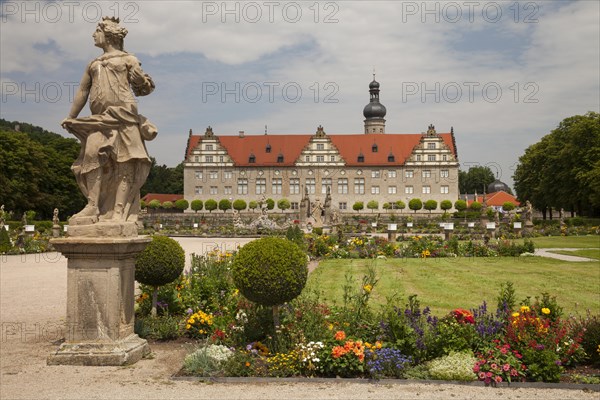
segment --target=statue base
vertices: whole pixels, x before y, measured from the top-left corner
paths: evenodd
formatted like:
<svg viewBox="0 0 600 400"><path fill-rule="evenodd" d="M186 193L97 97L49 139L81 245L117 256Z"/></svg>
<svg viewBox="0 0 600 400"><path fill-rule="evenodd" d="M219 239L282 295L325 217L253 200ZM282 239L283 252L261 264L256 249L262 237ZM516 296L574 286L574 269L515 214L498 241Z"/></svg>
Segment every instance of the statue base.
<svg viewBox="0 0 600 400"><path fill-rule="evenodd" d="M150 351L147 342L134 334L134 310L135 258L147 245L151 240L146 237L133 237L129 238L115 237L71 237L69 238L53 239L49 242L68 259L67 268L67 291L66 336L65 341L58 350L50 355L47 360L48 365L120 365L134 363Z"/></svg>
<svg viewBox="0 0 600 400"><path fill-rule="evenodd" d="M117 366L133 364L145 356L150 355L150 349L146 340L138 337L139 336L134 334L129 337L122 340L104 343L92 342L63 343L56 352L50 355L47 359L47 365L64 365L87 366Z"/></svg>
<svg viewBox="0 0 600 400"><path fill-rule="evenodd" d="M122 222L102 221L91 224L76 224L80 221L70 221L69 230L69 236L74 237L100 238L105 237L134 237L138 236L138 225L134 222Z"/></svg>

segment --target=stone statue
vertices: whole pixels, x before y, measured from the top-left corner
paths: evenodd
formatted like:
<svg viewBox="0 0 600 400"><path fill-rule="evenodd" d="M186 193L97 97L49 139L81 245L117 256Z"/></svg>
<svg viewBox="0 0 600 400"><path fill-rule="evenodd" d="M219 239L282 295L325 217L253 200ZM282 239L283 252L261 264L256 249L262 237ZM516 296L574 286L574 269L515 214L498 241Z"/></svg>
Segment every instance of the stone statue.
<svg viewBox="0 0 600 400"><path fill-rule="evenodd" d="M58 216L59 212L58 208L55 208L53 213L53 217L52 221L54 226L60 225L59 224L59 218Z"/></svg>
<svg viewBox="0 0 600 400"><path fill-rule="evenodd" d="M564 226L565 224L564 208L561 208L559 212L559 214L560 226Z"/></svg>
<svg viewBox="0 0 600 400"><path fill-rule="evenodd" d="M80 153L72 168L79 186L88 202L84 209L70 219L70 225L91 225L103 220L119 224L137 221L140 206L139 191L146 179L151 165L144 141L153 139L157 134L157 128L138 112L135 96L147 96L156 88L151 78L141 70L141 64L135 56L124 51L123 42L128 31L119 25L119 18L105 17L99 23L93 35L95 45L103 50L103 54L90 62L84 73L68 117L62 121L62 127L82 141ZM92 116L77 118L89 98Z"/></svg>
<svg viewBox="0 0 600 400"><path fill-rule="evenodd" d="M3 229L5 225L5 217L4 204L0 206L0 229Z"/></svg>
<svg viewBox="0 0 600 400"><path fill-rule="evenodd" d="M312 205L310 213L313 218L314 218L315 222L315 227L320 227L322 226L324 221L323 218L324 208L319 199L317 199Z"/></svg>
<svg viewBox="0 0 600 400"><path fill-rule="evenodd" d="M526 222L532 222L532 218L533 210L531 202L528 200L526 201L525 218Z"/></svg>
<svg viewBox="0 0 600 400"><path fill-rule="evenodd" d="M22 216L22 222L23 230L24 230L26 225L28 225L27 217L25 211Z"/></svg>
<svg viewBox="0 0 600 400"><path fill-rule="evenodd" d="M499 211L496 209L494 213L494 220L496 224L497 225L498 225L500 220L499 215Z"/></svg>

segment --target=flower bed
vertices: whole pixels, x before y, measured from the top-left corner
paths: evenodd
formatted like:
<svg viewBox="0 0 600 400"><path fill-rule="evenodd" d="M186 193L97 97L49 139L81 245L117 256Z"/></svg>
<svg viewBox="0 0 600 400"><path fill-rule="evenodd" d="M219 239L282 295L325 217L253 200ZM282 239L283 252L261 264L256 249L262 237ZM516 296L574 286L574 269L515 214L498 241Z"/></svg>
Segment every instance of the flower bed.
<svg viewBox="0 0 600 400"><path fill-rule="evenodd" d="M184 373L203 376L313 377L408 378L463 380L480 380L489 385L527 380L556 382L566 367L600 359L599 318L595 316L577 317L564 317L555 299L547 294L517 306L510 287L503 287L498 297L495 311L491 312L485 302L480 307L471 310L456 308L441 316L433 316L428 307L421 307L417 296L410 296L405 303L391 298L386 306L379 310L369 306L370 297L377 291L378 279L371 269L360 282L344 281L344 301L334 306L327 306L320 301L318 293L305 293L291 302L279 307L280 324L274 328L272 309L248 302L233 285L229 269L235 254L215 252L206 256L193 258L191 271L174 283L159 290L159 321L179 320L178 334L197 339L197 345L185 362ZM143 287L137 305L138 321L148 320L149 288ZM158 321L155 325L146 324L143 334L159 339L161 332L172 334L172 329L164 329ZM422 246L421 242L434 243L419 237L406 244L410 246ZM369 244L356 240L348 246L369 249ZM411 249L423 252L424 247L415 247Z"/></svg>

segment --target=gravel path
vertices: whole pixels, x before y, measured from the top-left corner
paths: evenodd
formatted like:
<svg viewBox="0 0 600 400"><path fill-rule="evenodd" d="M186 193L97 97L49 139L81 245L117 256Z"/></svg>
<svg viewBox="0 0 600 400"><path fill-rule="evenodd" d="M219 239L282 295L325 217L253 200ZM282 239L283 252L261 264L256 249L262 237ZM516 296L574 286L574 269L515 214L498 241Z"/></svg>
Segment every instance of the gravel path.
<svg viewBox="0 0 600 400"><path fill-rule="evenodd" d="M291 383L213 384L170 380L170 376L179 370L186 351L185 345L174 343L159 343L152 346L154 358L142 360L133 366L119 367L94 367L46 366L46 356L57 348L56 342L62 338L66 311L66 260L56 252L40 255L14 256L0 256L0 322L2 327L0 345L0 399L235 399L475 399L591 399L598 400L598 394L579 390L506 388L498 389L480 387L410 383L400 385L347 383ZM180 241L188 253L214 249L217 244L225 249L242 244L240 240L186 239Z"/></svg>
<svg viewBox="0 0 600 400"><path fill-rule="evenodd" d="M554 253L554 251L564 251L583 250L585 249L569 248L541 248L535 250L534 254L537 256L547 257L561 260L565 261L576 262L588 262L592 261L599 262L598 260L584 257L574 256Z"/></svg>

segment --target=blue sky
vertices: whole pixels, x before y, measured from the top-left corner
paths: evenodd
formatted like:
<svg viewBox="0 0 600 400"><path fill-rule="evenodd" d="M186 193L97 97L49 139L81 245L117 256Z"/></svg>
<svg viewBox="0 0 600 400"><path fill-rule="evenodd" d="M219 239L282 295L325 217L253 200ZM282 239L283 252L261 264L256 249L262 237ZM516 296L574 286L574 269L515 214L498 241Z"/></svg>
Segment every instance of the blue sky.
<svg viewBox="0 0 600 400"><path fill-rule="evenodd" d="M159 127L159 136L147 145L150 153L162 164L173 166L182 161L189 129L200 134L210 124L217 135L235 134L242 129L248 134L263 134L267 124L269 134L313 134L321 124L327 133L362 133L363 125L362 109L368 102L368 87L374 67L381 86L381 102L388 108L386 130L390 133L420 133L432 122L443 133L454 127L462 169L475 165L488 165L509 185L515 164L525 148L552 130L564 117L600 110L600 3L596 1L454 1L434 2L410 1L280 1L268 2L116 1L66 2L1 1L0 50L1 118L29 122L68 136L59 125L70 109L70 91L79 81L87 63L100 54L91 37L100 15L119 15L129 32L125 40L126 50L137 55L158 86L152 95L139 99L139 110ZM87 106L81 115L90 114Z"/></svg>

